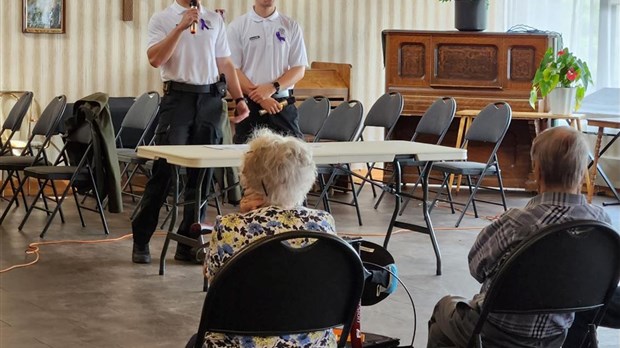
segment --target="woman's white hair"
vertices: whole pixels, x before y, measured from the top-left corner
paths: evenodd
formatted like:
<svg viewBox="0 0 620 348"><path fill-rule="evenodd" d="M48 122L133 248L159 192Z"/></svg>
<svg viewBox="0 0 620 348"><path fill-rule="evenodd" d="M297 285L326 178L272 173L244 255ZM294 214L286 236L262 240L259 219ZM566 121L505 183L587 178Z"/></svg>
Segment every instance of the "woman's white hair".
<svg viewBox="0 0 620 348"><path fill-rule="evenodd" d="M549 128L537 136L534 140L531 149L531 160L535 161L540 171L540 176L546 185L571 189L580 188L588 162L588 145L583 134L571 127L562 126Z"/></svg>
<svg viewBox="0 0 620 348"><path fill-rule="evenodd" d="M266 203L288 209L302 204L307 194L312 187L317 176L316 166L313 160L310 146L301 140L290 136L285 137L277 134L268 129L258 129L254 133L249 143L249 151L245 154L241 168L240 182L243 188L266 194Z"/></svg>

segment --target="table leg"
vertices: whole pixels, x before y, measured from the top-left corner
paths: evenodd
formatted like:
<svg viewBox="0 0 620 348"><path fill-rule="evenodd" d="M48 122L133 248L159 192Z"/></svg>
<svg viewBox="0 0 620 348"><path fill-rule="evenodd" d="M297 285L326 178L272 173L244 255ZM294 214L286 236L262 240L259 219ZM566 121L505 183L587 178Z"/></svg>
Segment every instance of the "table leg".
<svg viewBox="0 0 620 348"><path fill-rule="evenodd" d="M596 179L597 171L597 167L600 155L600 148L604 131L604 127L598 127L597 138L594 151L594 157L591 176L589 176L592 187L588 189L588 193L587 198L588 202L591 203L594 192L594 188L593 187Z"/></svg>
<svg viewBox="0 0 620 348"><path fill-rule="evenodd" d="M173 199L173 213L169 230L166 235L160 259L159 275L164 275L165 271L165 260L170 241L172 240L192 247L200 247L201 243L200 239L195 239L175 233L173 230L176 223L176 218L178 214L179 178L179 170L178 166L173 166L174 170L174 189L175 193ZM207 169L201 168L198 173L197 180L194 204L195 208L195 221L200 223L201 191L202 183Z"/></svg>
<svg viewBox="0 0 620 348"><path fill-rule="evenodd" d="M173 185L174 189L171 222L163 245L162 250L160 257L159 275L164 275L166 266L165 261L168 248L171 240L174 233L174 228L178 214L178 207L179 185L179 167L175 165L171 165L173 172Z"/></svg>
<svg viewBox="0 0 620 348"><path fill-rule="evenodd" d="M401 168L399 162L394 160L394 170L395 186L394 190L395 204L394 210L384 241L383 246L387 249L388 244L394 227L407 229L416 232L427 234L430 236L436 259L436 275L442 275L441 262L441 255L438 243L435 235L430 216L428 197L428 187L429 179L432 168L432 162L427 162L422 171L421 176L421 181L423 192L422 205L425 224L424 226L399 221L395 220L397 219L401 204Z"/></svg>
<svg viewBox="0 0 620 348"><path fill-rule="evenodd" d="M423 191L423 199L422 204L423 210L423 214L426 226L427 232L429 234L435 254L436 258L436 275L441 275L442 271L441 266L441 255L437 240L434 231L430 215L429 207L428 189L429 179L432 167L432 162L428 162L424 169L421 180Z"/></svg>
<svg viewBox="0 0 620 348"><path fill-rule="evenodd" d="M397 217L401 207L401 196L400 198L401 190L401 186L400 188L402 177L400 161L394 160L393 163L393 176L395 185L394 188L395 206L394 211L387 230L383 245L383 247L387 249L388 244L391 237L392 231L395 225Z"/></svg>

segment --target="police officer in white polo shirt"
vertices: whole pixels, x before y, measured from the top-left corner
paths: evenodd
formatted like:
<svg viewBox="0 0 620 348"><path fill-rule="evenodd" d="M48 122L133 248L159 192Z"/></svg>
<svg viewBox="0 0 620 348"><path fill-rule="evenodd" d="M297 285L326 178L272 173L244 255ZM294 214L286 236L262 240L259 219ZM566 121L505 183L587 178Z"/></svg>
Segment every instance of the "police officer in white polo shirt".
<svg viewBox="0 0 620 348"><path fill-rule="evenodd" d="M223 20L220 15L201 6L199 0L175 0L168 8L153 15L148 25L148 42L147 55L151 65L160 69L164 87L164 95L161 102L155 140L158 145L219 144L222 138L220 126L223 117L227 117L222 104L227 89L236 102L236 116L233 123L248 117L249 111L242 94L234 66L231 59ZM136 263L150 263L149 241L157 226L159 211L168 194L172 176L172 170L165 160L157 160L154 165L152 175L146 186L139 211L132 223L134 243L132 261ZM183 218L177 233L191 237L189 229L195 218L194 205L185 205ZM185 190L185 201L193 201L197 178L197 170L188 169L188 180ZM175 259L192 262L195 258L187 245L178 244ZM201 188L208 189L212 174L210 169Z"/></svg>
<svg viewBox="0 0 620 348"><path fill-rule="evenodd" d="M248 97L250 116L235 126L235 143L245 143L255 127L267 127L278 132L299 137L303 136L299 129L297 111L294 104L283 106L279 103L292 97L292 87L303 78L307 64L306 51L302 31L298 23L292 19L279 13L275 7L276 0L254 0L254 5L252 10L231 22L228 28L228 39L231 51L231 56L236 68L243 93ZM268 114L260 115L259 110L266 110Z"/></svg>

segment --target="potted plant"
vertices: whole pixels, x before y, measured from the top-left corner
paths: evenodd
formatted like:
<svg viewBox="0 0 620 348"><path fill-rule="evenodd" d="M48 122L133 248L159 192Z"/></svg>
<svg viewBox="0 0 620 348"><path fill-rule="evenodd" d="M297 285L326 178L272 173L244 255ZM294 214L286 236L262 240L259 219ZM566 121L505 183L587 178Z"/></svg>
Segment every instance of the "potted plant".
<svg viewBox="0 0 620 348"><path fill-rule="evenodd" d="M488 0L455 0L455 28L460 31L482 31L486 29L487 23L487 16ZM438 0L441 2L449 2L453 0Z"/></svg>
<svg viewBox="0 0 620 348"><path fill-rule="evenodd" d="M532 88L529 101L533 109L535 107L539 92L542 97L548 96L551 112L555 114L569 114L574 110L578 110L580 107L589 83L593 83L587 63L578 58L566 48L555 54L551 47L546 52L535 74L532 84Z"/></svg>

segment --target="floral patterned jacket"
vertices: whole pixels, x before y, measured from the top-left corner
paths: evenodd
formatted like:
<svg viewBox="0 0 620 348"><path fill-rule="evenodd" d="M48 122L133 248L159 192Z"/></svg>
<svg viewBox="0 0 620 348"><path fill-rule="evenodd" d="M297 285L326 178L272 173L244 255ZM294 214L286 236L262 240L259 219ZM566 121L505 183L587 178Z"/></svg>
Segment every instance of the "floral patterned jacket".
<svg viewBox="0 0 620 348"><path fill-rule="evenodd" d="M219 216L216 221L205 263L205 275L208 280L212 279L225 262L244 247L261 238L289 231L298 230L320 231L335 234L335 223L333 218L328 212L300 207L292 209L285 209L275 206L267 206L243 214L237 213ZM215 333L206 333L205 342L207 347L275 348L294 347L336 347L336 337L331 330L291 335L275 337L255 337L237 336Z"/></svg>

